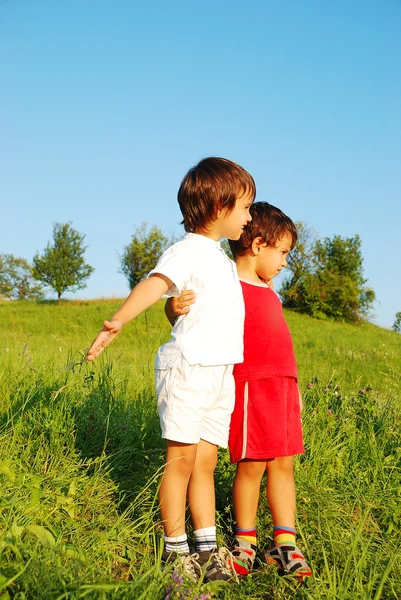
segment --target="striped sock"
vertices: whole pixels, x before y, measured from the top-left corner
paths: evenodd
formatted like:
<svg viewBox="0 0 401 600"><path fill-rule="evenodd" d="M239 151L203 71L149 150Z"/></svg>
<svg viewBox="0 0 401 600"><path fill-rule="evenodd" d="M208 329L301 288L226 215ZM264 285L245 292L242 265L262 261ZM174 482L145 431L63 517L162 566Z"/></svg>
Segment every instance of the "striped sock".
<svg viewBox="0 0 401 600"><path fill-rule="evenodd" d="M273 531L274 542L274 546L283 545L291 545L295 546L296 545L295 541L296 537L296 530L289 527L283 526L274 526Z"/></svg>
<svg viewBox="0 0 401 600"><path fill-rule="evenodd" d="M193 532L195 544L195 552L211 551L217 547L216 532L216 528L217 527L213 526L208 527L196 530Z"/></svg>
<svg viewBox="0 0 401 600"><path fill-rule="evenodd" d="M189 553L189 545L187 539L187 534L185 533L179 536L169 537L165 535L164 538L164 551L168 553L172 552L176 552L178 554Z"/></svg>
<svg viewBox="0 0 401 600"><path fill-rule="evenodd" d="M236 573L240 575L246 575L251 572L256 554L257 544L257 535L256 528L248 529L242 529L237 527L235 537L236 543L232 553L233 557L233 566Z"/></svg>

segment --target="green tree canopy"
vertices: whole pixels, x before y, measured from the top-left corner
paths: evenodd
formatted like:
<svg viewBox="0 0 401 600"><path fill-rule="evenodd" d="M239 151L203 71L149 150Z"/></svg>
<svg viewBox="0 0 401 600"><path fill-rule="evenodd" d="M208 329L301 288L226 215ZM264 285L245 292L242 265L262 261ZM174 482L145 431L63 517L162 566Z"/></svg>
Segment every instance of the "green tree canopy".
<svg viewBox="0 0 401 600"><path fill-rule="evenodd" d="M317 240L317 234L315 230L302 221L298 221L295 223L298 234L298 239L295 247L288 256L287 260L288 264L288 269L291 270L293 282L298 281L304 273L311 271L313 263L313 250Z"/></svg>
<svg viewBox="0 0 401 600"><path fill-rule="evenodd" d="M224 238L220 240L221 246L224 251L231 260L233 260L233 257L229 243L227 239Z"/></svg>
<svg viewBox="0 0 401 600"><path fill-rule="evenodd" d="M124 274L127 278L131 290L138 283L147 276L147 275L156 265L158 260L166 249L173 241L166 237L158 227L154 226L148 231L147 223L145 222L135 230L130 243L124 249L121 259L121 267L120 272Z"/></svg>
<svg viewBox="0 0 401 600"><path fill-rule="evenodd" d="M284 283L279 292L285 306L291 307L315 317L358 323L368 316L375 297L374 291L366 286L366 281L363 277L363 260L361 250L361 241L359 235L349 238L342 238L337 235L332 238L326 238L322 241L317 240L311 247L307 257L299 269L300 262L296 263L296 271L289 260L289 268L292 274Z"/></svg>
<svg viewBox="0 0 401 600"><path fill-rule="evenodd" d="M401 312L397 312L395 316L395 320L392 326L392 329L395 331L400 333L401 331Z"/></svg>
<svg viewBox="0 0 401 600"><path fill-rule="evenodd" d="M17 257L11 254L0 254L0 296L11 299L18 300L26 299L29 300L38 300L43 298L44 294L42 286L35 281L32 274L32 267L26 259Z"/></svg>
<svg viewBox="0 0 401 600"><path fill-rule="evenodd" d="M75 291L86 287L86 281L95 269L85 262L84 255L86 248L83 244L85 236L73 229L70 223L55 223L53 229L53 243L48 243L42 255L36 254L33 260L33 276L47 286L51 288L57 293L58 303L62 294L67 291Z"/></svg>

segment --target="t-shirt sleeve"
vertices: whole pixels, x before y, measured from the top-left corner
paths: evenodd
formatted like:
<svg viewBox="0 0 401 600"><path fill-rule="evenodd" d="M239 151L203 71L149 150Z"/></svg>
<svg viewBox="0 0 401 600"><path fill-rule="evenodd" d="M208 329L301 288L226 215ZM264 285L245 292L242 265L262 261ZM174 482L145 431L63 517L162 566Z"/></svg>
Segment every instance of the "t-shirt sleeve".
<svg viewBox="0 0 401 600"><path fill-rule="evenodd" d="M157 274L163 275L169 278L174 283L164 295L166 297L179 296L184 288L184 282L187 278L189 261L184 249L175 243L174 245L167 249L160 258L156 266L148 275L148 277Z"/></svg>

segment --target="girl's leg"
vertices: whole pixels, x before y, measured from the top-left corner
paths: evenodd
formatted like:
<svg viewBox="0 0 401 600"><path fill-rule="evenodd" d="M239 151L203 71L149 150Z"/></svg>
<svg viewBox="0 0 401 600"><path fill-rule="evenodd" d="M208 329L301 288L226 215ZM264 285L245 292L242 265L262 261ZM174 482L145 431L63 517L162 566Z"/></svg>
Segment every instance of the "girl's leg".
<svg viewBox="0 0 401 600"><path fill-rule="evenodd" d="M190 478L188 488L188 501L194 530L215 526L215 497L214 474L217 462L217 446L201 439L198 445L197 450L196 457Z"/></svg>
<svg viewBox="0 0 401 600"><path fill-rule="evenodd" d="M185 516L186 500L188 485L194 466L196 458L198 444L185 444L167 440L166 464L159 492L159 501L165 536L170 537L175 537L182 536L185 532Z"/></svg>
<svg viewBox="0 0 401 600"><path fill-rule="evenodd" d="M214 473L217 462L217 446L201 439L199 443L195 463L189 483L188 492L188 501L192 519L195 542L195 551L197 555L197 560L204 570L205 581L226 581L231 579L233 574L226 563L226 558L217 551L215 517L215 496Z"/></svg>

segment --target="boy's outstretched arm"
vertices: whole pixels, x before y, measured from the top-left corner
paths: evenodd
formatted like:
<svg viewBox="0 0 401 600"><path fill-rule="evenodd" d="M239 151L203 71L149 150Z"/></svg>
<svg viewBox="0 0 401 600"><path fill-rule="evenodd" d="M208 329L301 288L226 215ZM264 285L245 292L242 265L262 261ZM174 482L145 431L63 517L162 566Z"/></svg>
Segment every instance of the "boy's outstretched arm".
<svg viewBox="0 0 401 600"><path fill-rule="evenodd" d="M160 274L156 274L142 281L136 285L121 307L117 311L109 321L104 321L103 327L89 349L87 357L88 361L94 361L104 349L121 331L122 327L156 302L166 293L169 288L173 286L173 282L168 278Z"/></svg>
<svg viewBox="0 0 401 600"><path fill-rule="evenodd" d="M173 327L177 317L183 315L187 314L190 310L190 305L195 304L196 295L194 291L190 290L183 290L179 297L174 297L168 298L165 304L164 310L167 318Z"/></svg>

